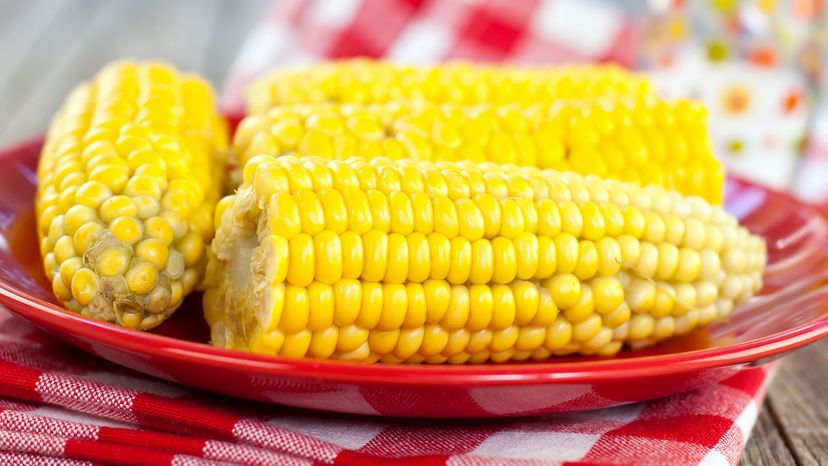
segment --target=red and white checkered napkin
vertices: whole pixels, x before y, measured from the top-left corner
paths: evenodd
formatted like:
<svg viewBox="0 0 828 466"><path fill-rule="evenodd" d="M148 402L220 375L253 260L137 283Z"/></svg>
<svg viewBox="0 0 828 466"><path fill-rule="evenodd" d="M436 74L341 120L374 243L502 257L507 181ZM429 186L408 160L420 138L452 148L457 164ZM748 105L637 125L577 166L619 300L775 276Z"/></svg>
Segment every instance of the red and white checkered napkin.
<svg viewBox="0 0 828 466"><path fill-rule="evenodd" d="M267 15L251 33L237 58L224 90L223 106L226 111L237 115L244 109L243 90L252 77L274 66L298 65L323 58L382 57L395 61L415 64L455 60L541 64L557 62L612 62L631 66L638 53L636 42L638 25L613 3L594 0L477 0L455 1L433 0L277 0Z"/></svg>
<svg viewBox="0 0 828 466"><path fill-rule="evenodd" d="M597 411L532 418L491 420L392 420L300 411L212 395L138 374L63 345L0 309L0 464L59 465L122 464L126 465L197 464L303 465L320 464L351 465L403 464L432 465L682 464L735 465L761 405L771 369L767 367L747 368L725 381L695 391L650 402Z"/></svg>

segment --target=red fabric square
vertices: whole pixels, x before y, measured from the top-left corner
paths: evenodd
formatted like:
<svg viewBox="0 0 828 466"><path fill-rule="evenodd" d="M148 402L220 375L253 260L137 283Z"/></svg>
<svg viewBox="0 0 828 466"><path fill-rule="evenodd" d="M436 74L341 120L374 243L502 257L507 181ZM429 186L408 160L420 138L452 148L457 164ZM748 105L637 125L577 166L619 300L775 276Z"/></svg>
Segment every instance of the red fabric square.
<svg viewBox="0 0 828 466"><path fill-rule="evenodd" d="M13 398L30 401L41 401L41 398L36 389L41 372L13 364L0 359L0 396Z"/></svg>
<svg viewBox="0 0 828 466"><path fill-rule="evenodd" d="M717 384L703 386L691 392L687 392L680 399L668 398L662 398L651 401L643 408L639 415L640 419L656 422L664 418L695 415L711 415L733 419L737 418L742 410L751 401L751 396L738 390Z"/></svg>
<svg viewBox="0 0 828 466"><path fill-rule="evenodd" d="M354 28L350 28L341 32L340 34L332 44L327 55L334 59L338 59L363 56L368 57L377 57L383 52L370 42L362 32Z"/></svg>
<svg viewBox="0 0 828 466"><path fill-rule="evenodd" d="M226 438L232 438L233 429L240 418L234 412L203 405L197 402L180 399L174 400L148 393L139 393L133 401L132 411L140 426L158 429L167 429L174 427L188 435L215 435L220 432Z"/></svg>
<svg viewBox="0 0 828 466"><path fill-rule="evenodd" d="M606 466L606 463L600 462L565 462L560 465L563 466ZM632 466L634 463L614 463L614 466Z"/></svg>
<svg viewBox="0 0 828 466"><path fill-rule="evenodd" d="M625 436L603 436L582 459L587 462L616 465L620 464L639 465L697 465L712 450L699 444L681 441Z"/></svg>
<svg viewBox="0 0 828 466"><path fill-rule="evenodd" d="M524 33L523 24L517 24L506 21L485 8L479 8L470 15L465 25L459 34L463 42L472 43L476 46L487 49L499 56L506 56L512 49L520 37Z"/></svg>
<svg viewBox="0 0 828 466"><path fill-rule="evenodd" d="M710 448L716 445L722 437L733 425L733 420L718 416L706 415L688 415L684 416L652 420L636 420L618 428L607 432L605 436L632 436L698 444Z"/></svg>
<svg viewBox="0 0 828 466"><path fill-rule="evenodd" d="M443 399L441 406L433 406L433 412L423 413L423 417L434 416L439 417L452 415L451 408L457 407L458 412L469 413L478 413L484 416L489 413L475 401L466 389L447 388L431 391L430 393L422 392L416 396L426 397L423 399ZM391 405L398 406L401 399L411 399L411 394L402 392L394 387L387 387L382 390L359 390L365 400L380 413L388 411Z"/></svg>
<svg viewBox="0 0 828 466"><path fill-rule="evenodd" d="M368 455L350 451L343 451L335 460L335 465L348 466L384 466L390 464L401 466L445 466L447 462L448 456L444 455L433 455L399 458L391 458Z"/></svg>
<svg viewBox="0 0 828 466"><path fill-rule="evenodd" d="M766 376L766 372L763 370L749 370L751 369L739 371L733 376L721 382L722 385L726 385L744 392L752 396L756 394L758 390L764 383Z"/></svg>

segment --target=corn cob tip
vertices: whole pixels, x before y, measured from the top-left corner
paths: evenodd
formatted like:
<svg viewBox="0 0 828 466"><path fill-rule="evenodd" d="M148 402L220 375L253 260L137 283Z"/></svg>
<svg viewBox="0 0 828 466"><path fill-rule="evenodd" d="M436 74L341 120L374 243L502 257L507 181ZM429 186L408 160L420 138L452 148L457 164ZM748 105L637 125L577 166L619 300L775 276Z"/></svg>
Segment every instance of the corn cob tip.
<svg viewBox="0 0 828 466"><path fill-rule="evenodd" d="M220 194L224 169L222 161L227 144L226 125L215 112L212 90L202 79L178 73L172 66L158 62L120 61L106 66L89 82L76 87L52 121L38 166L39 185L36 201L37 222L44 267L57 298L71 310L98 319L131 328L148 329L164 321L200 281L204 267L204 249L212 236L212 212Z"/></svg>

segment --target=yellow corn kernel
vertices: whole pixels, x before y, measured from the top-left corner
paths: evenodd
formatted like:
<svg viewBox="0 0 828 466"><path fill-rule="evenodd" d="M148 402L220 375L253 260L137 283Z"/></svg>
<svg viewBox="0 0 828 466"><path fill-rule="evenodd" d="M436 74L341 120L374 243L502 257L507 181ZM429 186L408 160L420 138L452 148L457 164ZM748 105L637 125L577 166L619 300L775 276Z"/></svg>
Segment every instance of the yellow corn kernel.
<svg viewBox="0 0 828 466"><path fill-rule="evenodd" d="M73 297L83 306L89 304L93 297L99 293L99 287L100 285L98 276L92 271L89 269L83 268L76 271L71 280L71 292Z"/></svg>

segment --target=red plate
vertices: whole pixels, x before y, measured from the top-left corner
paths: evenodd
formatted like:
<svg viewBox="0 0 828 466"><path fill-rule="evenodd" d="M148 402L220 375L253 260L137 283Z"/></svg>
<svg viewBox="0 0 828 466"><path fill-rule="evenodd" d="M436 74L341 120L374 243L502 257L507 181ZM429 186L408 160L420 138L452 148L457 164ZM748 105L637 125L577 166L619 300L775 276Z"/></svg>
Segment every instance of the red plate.
<svg viewBox="0 0 828 466"><path fill-rule="evenodd" d="M36 180L34 169L41 144L31 142L0 152L0 302L14 313L55 336L89 352L144 373L196 387L237 396L298 407L362 414L427 417L492 417L526 415L601 408L668 395L724 379L743 366L758 363L818 339L828 333L828 247L828 220L820 211L780 193L737 180L728 181L727 206L749 228L767 239L770 257L764 293L736 311L730 322L716 325L641 352L624 352L612 358L557 358L541 362L463 366L372 365L260 356L210 347L207 328L201 317L199 296L190 297L173 318L151 333L142 333L91 320L69 312L56 305L41 266L32 209Z"/></svg>

